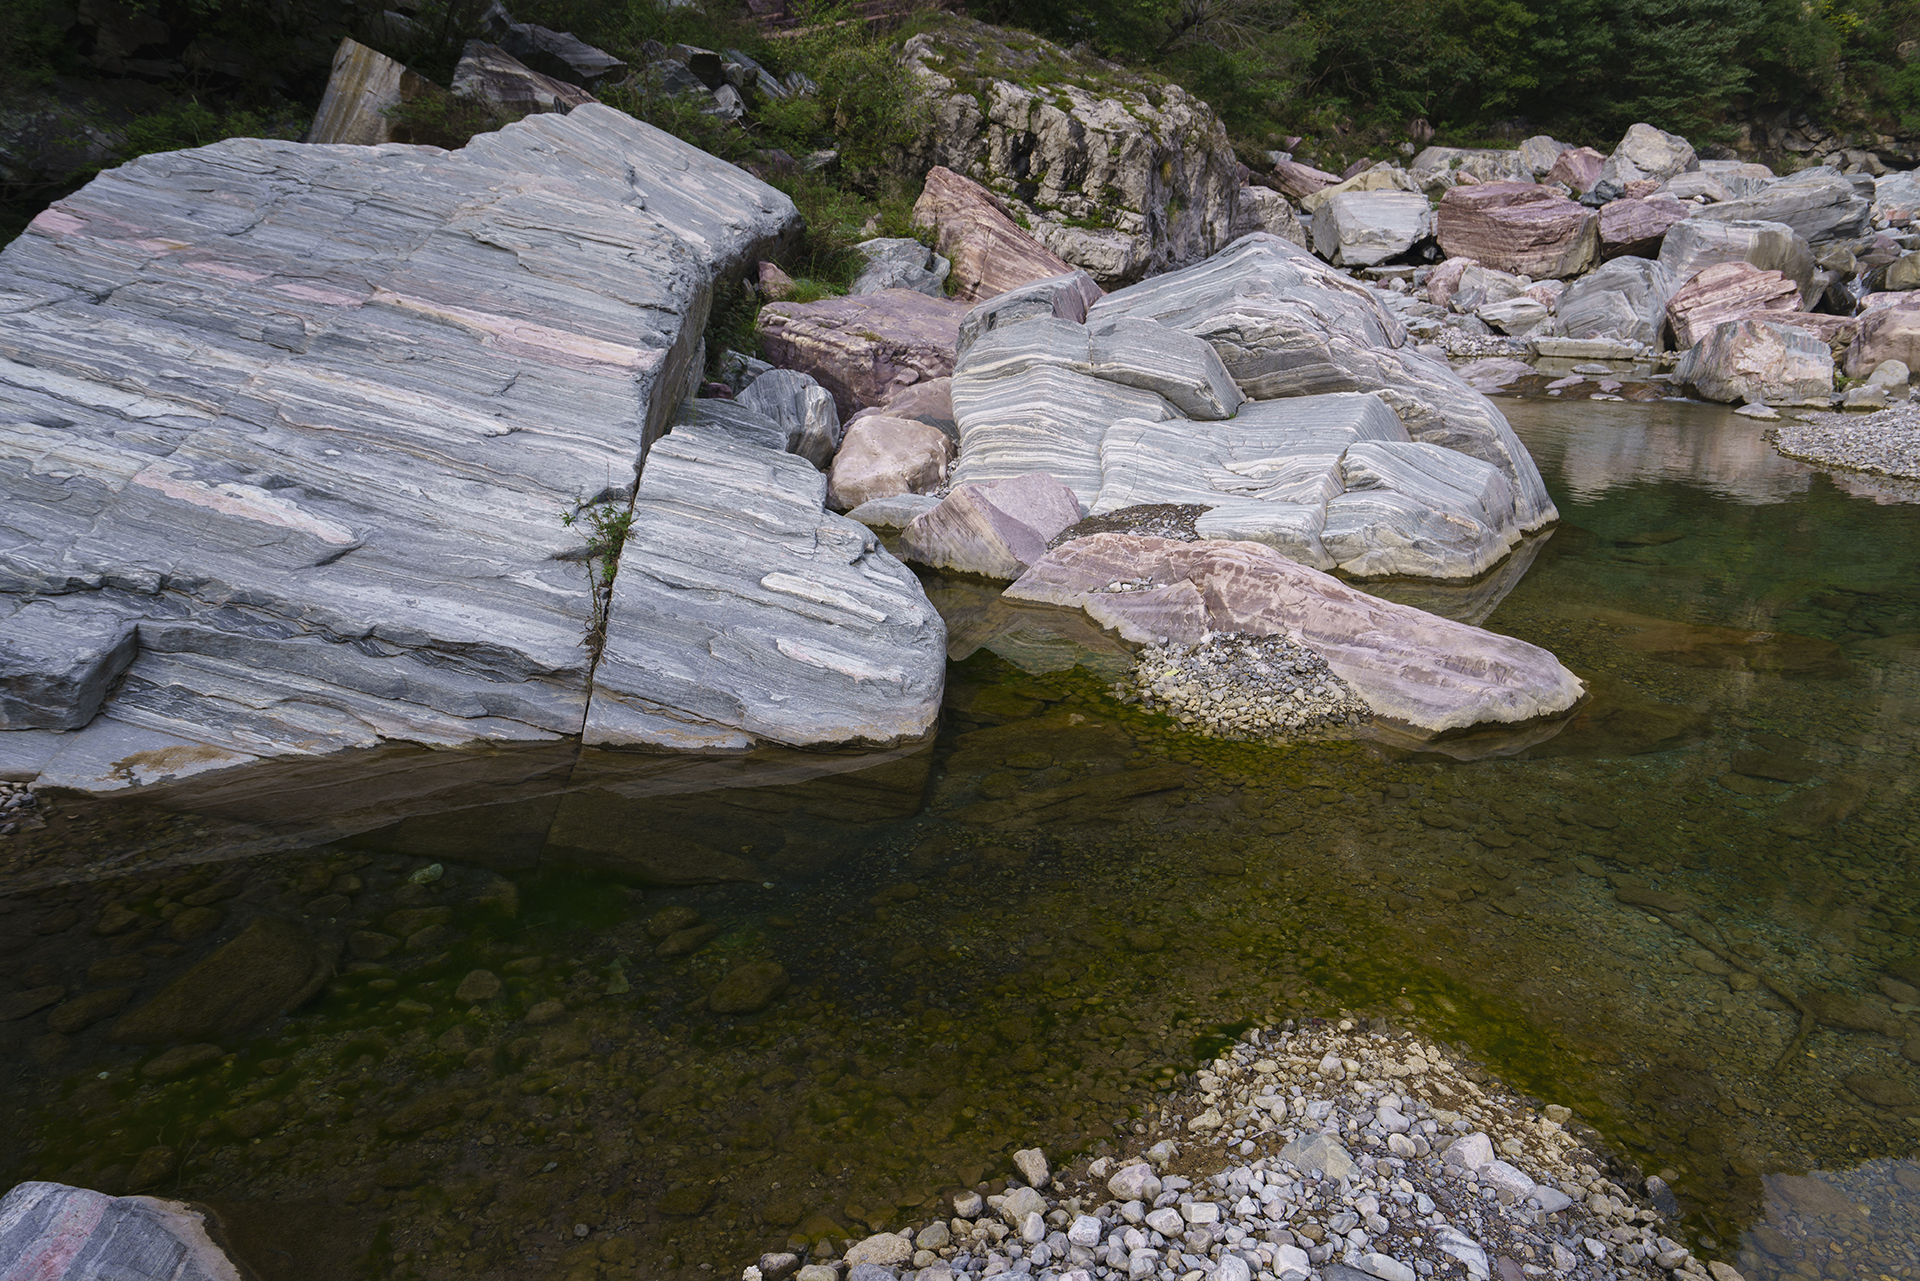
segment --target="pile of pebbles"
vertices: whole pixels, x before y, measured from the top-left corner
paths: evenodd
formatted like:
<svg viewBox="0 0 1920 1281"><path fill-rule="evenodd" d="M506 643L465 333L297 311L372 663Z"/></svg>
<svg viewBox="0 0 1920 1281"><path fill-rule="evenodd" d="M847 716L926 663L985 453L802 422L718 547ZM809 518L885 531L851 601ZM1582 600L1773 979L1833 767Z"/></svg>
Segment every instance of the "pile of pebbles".
<svg viewBox="0 0 1920 1281"><path fill-rule="evenodd" d="M1729 1264L1702 1261L1659 1229L1678 1204L1659 1177L1645 1180L1646 1205L1610 1177L1564 1106L1542 1106L1477 1082L1441 1048L1407 1032L1291 1020L1271 1031L1248 1033L1147 1122L1136 1123L1124 1149L1054 1173L1038 1149L1013 1154L1018 1177L954 1194L951 1218L844 1242L840 1256L805 1262L795 1253L767 1254L743 1272L743 1281L959 1281L998 1276L1046 1281L1414 1281L1460 1277L1473 1281L1572 1278L1578 1281L1742 1281Z"/></svg>
<svg viewBox="0 0 1920 1281"><path fill-rule="evenodd" d="M1809 462L1911 480L1920 480L1920 403L1911 402L1866 415L1838 413L1808 414L1769 433L1777 450L1786 456Z"/></svg>
<svg viewBox="0 0 1920 1281"><path fill-rule="evenodd" d="M39 805L39 797L29 789L25 783L0 781L0 836L10 836L26 828L38 826L36 811Z"/></svg>
<svg viewBox="0 0 1920 1281"><path fill-rule="evenodd" d="M1185 727L1216 737L1241 741L1288 740L1363 722L1373 714L1364 700L1329 667L1322 655L1286 635L1256 636L1240 633L1213 633L1196 646L1149 645L1136 656L1132 691L1119 691L1122 697L1132 696L1148 709L1166 712Z"/></svg>

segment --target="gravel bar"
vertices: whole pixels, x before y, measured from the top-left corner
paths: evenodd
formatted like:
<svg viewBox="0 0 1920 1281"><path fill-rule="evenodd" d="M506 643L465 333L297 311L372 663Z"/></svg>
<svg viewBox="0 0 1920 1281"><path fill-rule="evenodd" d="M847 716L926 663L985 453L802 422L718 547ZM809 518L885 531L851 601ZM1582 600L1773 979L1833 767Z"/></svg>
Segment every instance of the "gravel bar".
<svg viewBox="0 0 1920 1281"><path fill-rule="evenodd" d="M1037 1148L1012 1153L1013 1177L953 1193L950 1217L813 1248L810 1258L790 1250L764 1255L742 1273L743 1281L969 1281L989 1277L1053 1281L1517 1281L1535 1277L1591 1281L1741 1281L1733 1266L1700 1258L1662 1231L1678 1204L1661 1178L1647 1178L1635 1193L1608 1175L1633 1179L1602 1156L1598 1137L1559 1105L1538 1105L1494 1085L1425 1038L1384 1024L1315 1020L1248 1033L1114 1142L1056 1172Z"/></svg>
<svg viewBox="0 0 1920 1281"><path fill-rule="evenodd" d="M1802 415L1800 420L1772 430L1769 438L1781 454L1808 462L1920 482L1920 403L1911 402L1869 414L1825 413Z"/></svg>

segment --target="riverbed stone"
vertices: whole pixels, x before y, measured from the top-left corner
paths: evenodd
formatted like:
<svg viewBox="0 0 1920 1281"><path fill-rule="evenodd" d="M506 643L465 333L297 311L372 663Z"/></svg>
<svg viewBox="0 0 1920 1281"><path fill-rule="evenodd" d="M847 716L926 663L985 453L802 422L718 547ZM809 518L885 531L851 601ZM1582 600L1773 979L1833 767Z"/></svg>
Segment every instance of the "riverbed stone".
<svg viewBox="0 0 1920 1281"><path fill-rule="evenodd" d="M891 288L909 289L935 297L944 297L944 285L952 265L948 260L933 252L918 240L907 238L877 238L857 243L853 248L869 260L849 287L850 294L868 294Z"/></svg>
<svg viewBox="0 0 1920 1281"><path fill-rule="evenodd" d="M1592 191L1603 201L1618 199L1625 195L1630 184L1646 181L1658 184L1680 173L1698 170L1700 165L1694 149L1686 139L1643 122L1632 125L1603 164Z"/></svg>
<svg viewBox="0 0 1920 1281"><path fill-rule="evenodd" d="M1692 216L1699 221L1766 221L1787 225L1814 246L1857 239L1866 234L1871 224L1872 196L1861 191L1854 182L1831 166L1818 166L1782 178L1752 196L1702 207Z"/></svg>
<svg viewBox="0 0 1920 1281"><path fill-rule="evenodd" d="M220 1042L239 1035L270 1016L295 1008L320 990L333 973L333 954L303 928L275 917L260 916L210 956L181 975L150 1000L121 1017L109 1031L109 1040L135 1044L174 1041Z"/></svg>
<svg viewBox="0 0 1920 1281"><path fill-rule="evenodd" d="M1800 285L1803 306L1811 306L1817 297L1814 287L1815 260L1810 245L1794 229L1784 224L1743 220L1714 222L1691 219L1670 229L1662 243L1658 260L1681 285L1715 264L1740 261L1764 270L1778 271Z"/></svg>
<svg viewBox="0 0 1920 1281"><path fill-rule="evenodd" d="M1425 736L1483 723L1511 724L1557 715L1577 703L1585 687L1546 650L1370 596L1259 544L1244 542L1191 542L1100 533L1053 549L1006 592L1010 598L1086 609L1094 620L1136 643L1198 644L1210 631L1289 636L1317 652L1367 703L1381 725Z"/></svg>
<svg viewBox="0 0 1920 1281"><path fill-rule="evenodd" d="M1690 348L1722 321L1756 315L1776 323L1792 324L1792 315L1800 310L1800 291L1795 282L1778 272L1763 270L1745 262L1729 262L1707 267L1673 293L1666 306L1667 321L1676 350Z"/></svg>
<svg viewBox="0 0 1920 1281"><path fill-rule="evenodd" d="M1313 214L1312 247L1316 253L1338 266L1371 266L1401 255L1434 232L1434 213L1423 193L1394 190L1340 192L1329 197Z"/></svg>
<svg viewBox="0 0 1920 1281"><path fill-rule="evenodd" d="M883 404L896 391L915 382L951 376L959 325L968 308L966 302L929 296L912 290L886 289L872 294L831 298L812 303L772 302L760 312L762 351L773 364L809 374L832 394L842 422L862 408Z"/></svg>
<svg viewBox="0 0 1920 1281"><path fill-rule="evenodd" d="M1200 537L1260 541L1307 565L1365 576L1398 575L1470 579L1496 564L1519 540L1510 485L1499 469L1462 453L1410 441L1402 423L1376 394L1342 393L1250 403L1229 423L1119 419L1102 440L1103 486L1089 509L1094 516L1146 505L1187 504L1207 507L1193 525Z"/></svg>
<svg viewBox="0 0 1920 1281"><path fill-rule="evenodd" d="M707 998L708 1007L716 1014L751 1014L764 1009L785 994L790 984L789 976L780 965L771 961L755 961L735 968L722 978L709 992ZM911 1254L910 1243L902 1242L909 1247L907 1253Z"/></svg>
<svg viewBox="0 0 1920 1281"><path fill-rule="evenodd" d="M954 440L939 428L916 420L862 412L849 426L830 467L827 506L840 511L852 510L874 500L905 494L929 494L945 483L954 453Z"/></svg>
<svg viewBox="0 0 1920 1281"><path fill-rule="evenodd" d="M1293 1140L1280 1150L1279 1159L1289 1163L1303 1171L1318 1172L1331 1179L1345 1178L1356 1167L1353 1157L1335 1137L1322 1133L1311 1133Z"/></svg>
<svg viewBox="0 0 1920 1281"><path fill-rule="evenodd" d="M143 1064L140 1071L142 1077L152 1080L170 1080L187 1075L223 1057L224 1051L218 1044L197 1043L174 1047L163 1052Z"/></svg>
<svg viewBox="0 0 1920 1281"><path fill-rule="evenodd" d="M1915 295L1916 305L1880 308L1870 311L1860 320L1858 329L1847 347L1846 370L1850 376L1858 377L1889 362L1899 362L1911 367L1920 367L1920 295Z"/></svg>
<svg viewBox="0 0 1920 1281"><path fill-rule="evenodd" d="M1469 386L1442 361L1410 348L1404 327L1386 313L1370 291L1286 241L1254 233L1205 262L1107 295L1089 311L1089 325L1118 315L1145 316L1207 340L1248 399L1263 400L1338 391L1379 391L1415 441L1438 445L1486 461L1505 473L1513 490L1515 523L1533 530L1558 517L1530 456L1492 402ZM1097 449L1092 459L1075 453L1076 479L1054 472L1087 500L1099 489ZM1108 424L1120 417L1169 418L1173 413L1111 413ZM964 410L961 476L968 466ZM1093 486L1083 491L1090 471Z"/></svg>
<svg viewBox="0 0 1920 1281"><path fill-rule="evenodd" d="M1556 319L1549 325L1552 335L1577 339L1612 339L1652 348L1657 344L1666 320L1666 304L1679 284L1672 271L1661 263L1637 257L1623 257L1607 262L1594 272L1573 282L1559 300Z"/></svg>
<svg viewBox="0 0 1920 1281"><path fill-rule="evenodd" d="M957 484L939 505L912 521L899 540L903 557L915 563L993 578L1015 579L1044 555L1051 540L1081 518L1083 511L1073 493L1050 475L1038 472L998 481Z"/></svg>
<svg viewBox="0 0 1920 1281"><path fill-rule="evenodd" d="M835 398L814 377L795 369L773 369L759 375L737 393L732 404L741 410L756 413L770 421L785 438L784 450L802 457L824 471L837 452L842 439L841 415Z"/></svg>
<svg viewBox="0 0 1920 1281"><path fill-rule="evenodd" d="M596 100L587 89L536 71L499 46L475 39L467 41L450 84L454 96L481 101L519 116L539 112L563 112Z"/></svg>
<svg viewBox="0 0 1920 1281"><path fill-rule="evenodd" d="M951 296L966 302L978 302L1038 280L1070 273L1076 269L1047 249L1018 226L1001 205L983 186L944 166L937 165L930 170L912 212L916 221L934 228L938 249L950 259L950 271L956 286Z"/></svg>
<svg viewBox="0 0 1920 1281"><path fill-rule="evenodd" d="M1603 260L1629 255L1647 258L1656 256L1668 230L1689 217L1692 208L1673 196L1657 195L1640 199L1623 199L1607 202L1599 211L1600 256Z"/></svg>

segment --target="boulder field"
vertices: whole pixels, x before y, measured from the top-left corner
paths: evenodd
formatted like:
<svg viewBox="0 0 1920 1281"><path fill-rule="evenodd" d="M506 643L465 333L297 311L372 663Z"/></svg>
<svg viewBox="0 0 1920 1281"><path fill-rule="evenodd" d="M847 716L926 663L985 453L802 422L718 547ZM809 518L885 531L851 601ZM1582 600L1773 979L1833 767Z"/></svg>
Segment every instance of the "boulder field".
<svg viewBox="0 0 1920 1281"><path fill-rule="evenodd" d="M1452 370L1436 333L1527 327L1542 343L1682 348L1676 378L1714 398L1822 403L1838 347L1862 377L1879 363L1862 340L1911 351L1899 289L1869 291L1868 322L1819 312L1848 262L1884 284L1912 275L1874 264L1914 216L1901 181L1700 161L1682 139L1638 125L1609 157L1535 138L1513 152L1429 152L1337 179L1276 152L1271 175L1234 176L1204 150L1171 169L1124 139L1217 129L1203 104L1165 95L1153 120L1110 109L1138 91L1115 72L1036 101L961 66L978 33L965 26L913 45L915 76L951 109L934 113L920 241L875 239L849 296L765 308L762 352L709 362L701 337L717 282L756 277L769 294L798 215L784 195L737 168L576 93L462 149L237 141L135 161L52 206L0 258L0 772L42 785L105 792L259 761L376 746L558 741L676 753L912 746L936 726L950 644L946 622L907 563L1013 587L1008 609L1066 605L1127 646L1208 646L1217 636L1281 637L1312 650L1395 735L1550 721L1583 697L1581 683L1543 651L1365 594L1375 576L1467 585L1517 579L1529 535L1558 519L1536 467L1494 403ZM1083 159L1125 198L1102 228L1069 176ZM566 69L522 39L520 51L469 50L472 67ZM1134 227L1125 211L1167 197L1173 183L1190 218ZM1032 144L1047 173L1010 192L1002 154ZM369 85L368 58L348 48L342 66ZM1455 254L1437 268L1392 263L1432 252Z"/></svg>

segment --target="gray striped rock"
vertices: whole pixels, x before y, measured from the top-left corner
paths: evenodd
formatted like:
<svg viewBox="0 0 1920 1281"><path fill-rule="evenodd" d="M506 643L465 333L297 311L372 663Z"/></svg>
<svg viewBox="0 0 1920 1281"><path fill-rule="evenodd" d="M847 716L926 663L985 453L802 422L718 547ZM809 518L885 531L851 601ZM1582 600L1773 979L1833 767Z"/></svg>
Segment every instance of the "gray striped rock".
<svg viewBox="0 0 1920 1281"><path fill-rule="evenodd" d="M1109 294L1088 311L1090 326L1118 316L1148 317L1201 338L1213 347L1244 394L1255 401L1338 391L1378 391L1401 419L1412 439L1453 449L1488 462L1506 474L1514 494L1516 525L1527 531L1551 523L1558 516L1531 457L1493 403L1458 377L1444 361L1410 348L1404 327L1383 309L1367 289L1285 241L1256 233L1247 236L1205 262Z"/></svg>
<svg viewBox="0 0 1920 1281"><path fill-rule="evenodd" d="M1296 563L1271 548L1250 542L1184 541L1109 533L1072 540L1049 552L1005 592L1009 599L1083 608L1094 621L1135 643L1196 644L1210 632L1289 636L1317 652L1368 703L1378 723L1427 736L1487 723L1513 724L1563 714L1585 693L1581 682L1544 649L1362 593L1329 575Z"/></svg>
<svg viewBox="0 0 1920 1281"><path fill-rule="evenodd" d="M1605 338L1655 346L1665 321L1665 306L1680 282L1666 265L1648 259L1625 257L1606 262L1595 272L1573 282L1559 300L1555 319L1537 333L1580 339Z"/></svg>
<svg viewBox="0 0 1920 1281"><path fill-rule="evenodd" d="M1498 469L1455 451L1409 441L1400 421L1378 396L1348 393L1249 403L1235 420L1224 423L1119 421L1106 433L1101 455L1106 482L1090 510L1096 515L1147 504L1178 503L1208 506L1194 526L1202 538L1253 541L1273 547L1302 564L1367 576L1473 577L1499 561L1519 540L1509 485Z"/></svg>
<svg viewBox="0 0 1920 1281"><path fill-rule="evenodd" d="M1803 306L1810 307L1819 295L1815 287L1815 259L1807 240L1791 227L1779 222L1738 220L1724 221L1691 218L1667 230L1657 261L1672 274L1675 290L1708 267L1727 262L1746 262L1763 270L1778 271L1799 284Z"/></svg>
<svg viewBox="0 0 1920 1281"><path fill-rule="evenodd" d="M1826 165L1781 178L1752 196L1699 208L1692 217L1700 221L1767 221L1785 224L1812 245L1857 239L1870 230L1875 191L1873 178L1853 179Z"/></svg>
<svg viewBox="0 0 1920 1281"><path fill-rule="evenodd" d="M1077 271L1049 277L1013 288L975 305L961 322L955 349L955 363L964 360L974 343L987 332L1031 319L1051 317L1084 323L1088 309L1104 292L1084 271Z"/></svg>
<svg viewBox="0 0 1920 1281"><path fill-rule="evenodd" d="M1380 190L1342 192L1329 197L1314 213L1312 224L1312 249L1336 265L1369 267L1405 253L1417 242L1433 234L1434 213L1425 195L1418 192Z"/></svg>
<svg viewBox="0 0 1920 1281"><path fill-rule="evenodd" d="M787 434L787 449L824 470L838 449L843 433L834 397L810 375L792 369L774 369L760 375L735 396L736 405L761 414L779 425Z"/></svg>
<svg viewBox="0 0 1920 1281"><path fill-rule="evenodd" d="M1686 352L1675 372L1675 381L1691 388L1704 399L1726 403L1797 404L1828 407L1833 393L1835 364L1829 343L1804 329L1790 325L1791 317L1782 317L1780 323L1752 316L1721 321Z"/></svg>
<svg viewBox="0 0 1920 1281"><path fill-rule="evenodd" d="M1026 357L996 356L977 373L967 364L953 374L954 415L960 424L960 459L951 474L955 485L980 480L1007 480L1033 472L1047 472L1085 504L1100 493L1100 439L1118 419L1172 419L1174 407L1155 394L1101 379L1062 363L1036 363Z"/></svg>
<svg viewBox="0 0 1920 1281"><path fill-rule="evenodd" d="M1644 123L1633 124L1606 160L1593 190L1601 202L1622 198L1629 184L1640 181L1663 182L1679 173L1699 170L1701 164L1688 140Z"/></svg>
<svg viewBox="0 0 1920 1281"><path fill-rule="evenodd" d="M683 438L696 436L755 446L782 452L793 452L798 442L798 432L761 412L730 400L702 398L691 402L670 430Z"/></svg>
<svg viewBox="0 0 1920 1281"><path fill-rule="evenodd" d="M632 525L616 582L584 735L587 744L692 751L741 751L768 743L796 747L844 744L891 746L924 738L934 723L944 686L946 629L914 576L859 523L824 510L827 479L801 458L767 449L675 434L654 445L634 503Z"/></svg>
<svg viewBox="0 0 1920 1281"><path fill-rule="evenodd" d="M138 645L98 717L62 739L43 781L100 791L276 755L318 753L396 740L429 745L578 735L588 707L592 603L577 531L562 527L558 513L626 497L637 465L690 387L713 274L749 265L799 221L787 198L735 168L611 108L592 103L477 137L464 149L322 146L244 139L137 159L48 208L0 257L0 606L12 651L53 652L84 633L103 673L119 662L119 622L137 629ZM8 731L85 717L94 679L61 666L5 673Z"/></svg>
<svg viewBox="0 0 1920 1281"><path fill-rule="evenodd" d="M0 1200L0 1255L9 1276L46 1281L104 1281L108 1278L166 1278L170 1281L241 1281L242 1273L208 1235L205 1212L187 1203L142 1196L112 1197L96 1191L48 1182L20 1182Z"/></svg>
<svg viewBox="0 0 1920 1281"><path fill-rule="evenodd" d="M1211 346L1196 337L1147 319L1120 316L1088 327L1090 370L1098 379L1159 393L1181 414L1194 419L1213 420L1231 418L1245 399Z"/></svg>

